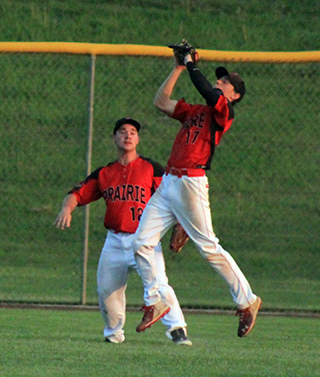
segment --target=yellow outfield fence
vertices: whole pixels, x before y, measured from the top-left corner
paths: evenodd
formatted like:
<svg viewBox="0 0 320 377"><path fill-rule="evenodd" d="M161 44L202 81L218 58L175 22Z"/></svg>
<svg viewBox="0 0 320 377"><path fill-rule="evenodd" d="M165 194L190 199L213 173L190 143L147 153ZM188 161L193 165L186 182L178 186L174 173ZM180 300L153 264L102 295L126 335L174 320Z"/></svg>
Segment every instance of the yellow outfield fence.
<svg viewBox="0 0 320 377"><path fill-rule="evenodd" d="M85 43L59 42L0 42L0 52L7 52L44 53L84 54L99 55L144 56L172 57L172 51L169 47L159 46L135 45L127 44L107 44ZM257 62L272 63L281 62L286 63L309 62L320 62L320 51L288 52L272 52L224 51L197 49L199 53L200 59L208 61L214 61Z"/></svg>

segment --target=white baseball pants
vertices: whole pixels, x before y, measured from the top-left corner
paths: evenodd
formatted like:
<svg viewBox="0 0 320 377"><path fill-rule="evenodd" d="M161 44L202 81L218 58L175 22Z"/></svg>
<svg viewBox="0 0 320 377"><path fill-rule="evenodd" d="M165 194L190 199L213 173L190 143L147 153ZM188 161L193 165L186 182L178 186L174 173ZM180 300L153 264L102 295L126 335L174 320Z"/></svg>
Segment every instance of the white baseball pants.
<svg viewBox="0 0 320 377"><path fill-rule="evenodd" d="M127 233L117 233L109 231L106 238L104 246L102 250L98 266L97 275L97 281L100 310L105 324L104 333L104 337L122 342L124 339L124 333L123 329L126 317L126 298L125 294L127 283L128 274L131 269L137 270L132 247L133 234ZM157 242L153 254L153 264L158 286L162 300L170 306L171 311L161 320L166 327L166 335L171 339L170 333L174 328L186 327L185 319L174 291L168 283L168 279L165 270L165 265L162 251L161 244Z"/></svg>
<svg viewBox="0 0 320 377"><path fill-rule="evenodd" d="M246 278L230 254L222 248L213 230L208 192L208 180L206 176L200 177L176 176L169 174L163 176L161 184L149 201L142 215L139 226L134 236L133 245L137 266L144 285L144 299L147 306L157 303L161 298L158 290L159 286L156 277L156 268L153 248L172 225L179 221L195 244L200 253L218 273L222 276L229 286L232 297L239 309L244 309L254 302L256 298Z"/></svg>

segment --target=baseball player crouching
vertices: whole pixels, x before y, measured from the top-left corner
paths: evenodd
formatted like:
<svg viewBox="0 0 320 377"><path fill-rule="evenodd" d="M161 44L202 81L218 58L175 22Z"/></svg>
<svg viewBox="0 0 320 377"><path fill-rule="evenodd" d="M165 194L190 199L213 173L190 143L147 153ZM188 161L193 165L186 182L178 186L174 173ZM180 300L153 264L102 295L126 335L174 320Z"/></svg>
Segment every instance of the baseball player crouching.
<svg viewBox="0 0 320 377"><path fill-rule="evenodd" d="M153 313L157 313L157 317L161 319L161 311L165 312L166 307L161 302L156 276L153 274L154 268L152 248L172 225L178 220L196 246L199 252L224 279L229 286L232 297L238 308L237 314L239 318L238 336L243 337L249 334L255 323L257 314L261 304L261 299L253 293L247 280L231 255L223 249L213 230L208 192L209 188L206 172L210 167L215 147L220 141L222 136L231 126L234 116L233 106L242 99L245 93L245 85L238 73L229 73L225 67L216 68L217 82L212 86L196 66L196 62L190 53L193 48L184 41L176 46L168 46L174 48L175 66L156 94L154 101L156 107L170 117L180 122L180 129L175 139L170 157L160 186L147 205L134 238L133 246L138 269L143 281L145 302L147 310L136 330L140 332L146 327L155 322ZM178 101L171 99L173 89L180 75L186 68L193 84L205 100L207 104L188 104L183 98ZM184 48L187 53L183 54Z"/></svg>
<svg viewBox="0 0 320 377"><path fill-rule="evenodd" d="M105 325L104 330L105 341L113 343L121 343L125 340L124 329L126 314L126 299L125 295L128 273L131 269L136 270L136 264L132 247L133 236L138 226L141 215L148 201L160 183L164 170L158 163L138 155L136 150L139 140L140 123L131 118L122 118L115 123L113 139L118 152L118 158L104 167L100 167L92 173L82 182L73 188L64 199L61 210L55 222L56 227L63 229L70 226L73 210L78 206L84 206L103 197L106 203L106 211L103 225L109 230L100 257L97 273L97 287L100 308ZM187 336L185 319L174 291L168 283L161 245L160 241L154 248L154 271L165 308L162 312L162 321L166 328L166 334L176 345L193 345Z"/></svg>

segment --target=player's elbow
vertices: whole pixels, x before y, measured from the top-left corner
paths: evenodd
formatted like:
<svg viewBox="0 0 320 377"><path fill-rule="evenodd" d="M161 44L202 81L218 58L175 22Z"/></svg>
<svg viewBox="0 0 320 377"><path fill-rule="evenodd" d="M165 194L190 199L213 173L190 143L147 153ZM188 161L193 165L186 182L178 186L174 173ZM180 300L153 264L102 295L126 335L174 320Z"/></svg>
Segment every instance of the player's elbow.
<svg viewBox="0 0 320 377"><path fill-rule="evenodd" d="M163 110L165 106L165 104L162 98L158 96L156 97L155 97L153 102L154 106L158 108L159 110L163 111Z"/></svg>
<svg viewBox="0 0 320 377"><path fill-rule="evenodd" d="M176 102L177 101L174 101L164 97L155 97L154 102L153 102L155 107L156 107L161 111L170 116L173 114Z"/></svg>

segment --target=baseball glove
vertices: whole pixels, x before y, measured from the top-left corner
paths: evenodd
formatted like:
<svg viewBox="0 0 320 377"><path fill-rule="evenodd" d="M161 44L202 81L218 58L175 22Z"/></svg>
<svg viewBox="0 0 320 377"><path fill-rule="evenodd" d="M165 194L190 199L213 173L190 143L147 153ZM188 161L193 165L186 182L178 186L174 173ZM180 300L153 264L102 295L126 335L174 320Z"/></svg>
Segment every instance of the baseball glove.
<svg viewBox="0 0 320 377"><path fill-rule="evenodd" d="M199 59L198 54L195 48L191 45L184 39L179 43L169 45L168 47L173 49L174 54L180 66L181 65L185 65L184 63L184 59L186 55L190 54L194 64L196 64Z"/></svg>
<svg viewBox="0 0 320 377"><path fill-rule="evenodd" d="M176 224L175 224L172 230L172 232L169 246L170 250L176 253L178 253L187 242L189 240L189 236L188 235L180 223Z"/></svg>

